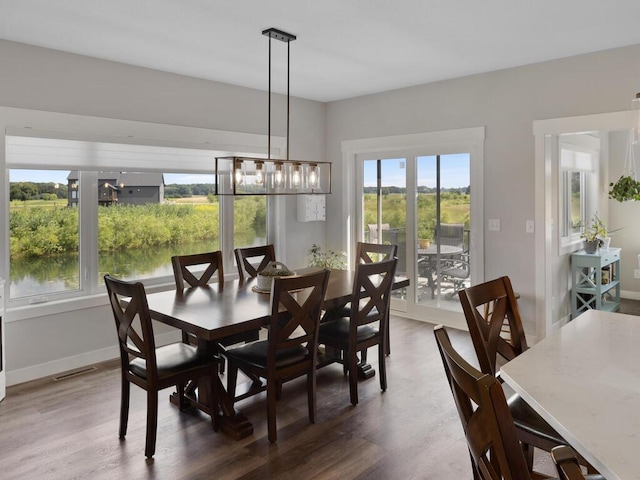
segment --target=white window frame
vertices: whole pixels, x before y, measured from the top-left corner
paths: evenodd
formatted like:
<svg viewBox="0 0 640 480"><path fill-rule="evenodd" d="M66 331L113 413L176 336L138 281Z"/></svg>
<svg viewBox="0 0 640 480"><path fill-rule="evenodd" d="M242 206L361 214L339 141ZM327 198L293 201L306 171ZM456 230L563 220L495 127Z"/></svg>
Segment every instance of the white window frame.
<svg viewBox="0 0 640 480"><path fill-rule="evenodd" d="M582 135L569 135L565 138L560 137L558 142L559 154L558 169L558 195L559 243L559 252L566 253L575 249L582 242L581 234L584 229L597 209L599 168L600 160L600 142L599 138ZM580 202L581 228L580 232L571 233L570 223L571 196L570 189L570 178L566 179L574 172L580 172ZM578 156L572 155L563 155L562 151L575 152L582 155ZM570 232L568 236L564 232Z"/></svg>
<svg viewBox="0 0 640 480"><path fill-rule="evenodd" d="M0 277L9 279L9 168L47 169L65 169L70 166L75 170L83 170L82 166L62 164L57 158L43 159L40 164L7 164L5 136L12 135L45 138L72 139L89 141L200 149L214 152L213 156L245 155L249 156L266 155L267 136L263 135L114 119L4 107L0 107L0 182L4 187L5 195L0 197L0 236L2 247L0 251ZM88 271L83 290L74 291L75 295L49 295L51 299L36 305L26 305L22 302L9 302L7 310L7 322L107 304L103 289L97 286L97 272ZM96 174L96 182L91 181L91 174L83 178L80 204L86 211L80 213L80 235L84 236L80 248L80 256L97 266L97 249L88 246L97 242L97 225L91 225L92 221L97 223L97 201L97 171L111 169L114 165L107 160L94 159L93 163L86 171ZM142 159L135 167L145 171L211 173L214 168L213 162L202 158L189 165L174 166L169 161L166 165L146 164ZM233 266L232 240L233 224L231 216L230 223L231 243L227 232L221 238L221 248L225 254L225 265ZM272 158L281 157L286 145L285 137L271 137ZM233 211L233 197L220 197L221 212ZM161 285L163 279L149 279L146 283L159 289L172 288L172 284ZM5 284L5 298L9 298L9 280ZM270 232L268 236L279 236L279 232Z"/></svg>
<svg viewBox="0 0 640 480"><path fill-rule="evenodd" d="M470 172L473 192L471 207L471 232L470 241L475 254L471 274L472 282L479 282L484 280L484 230L483 187L485 126L459 129L384 137L342 141L343 167L343 185L357 185L344 203L342 215L348 222L347 237L343 239L343 244L353 246L359 238L363 238L361 228L361 190L362 166L358 159L373 156L393 158L467 152L471 155ZM392 300L392 308L404 312L409 318L424 319L422 307L413 304L413 293L410 293L406 302ZM464 315L439 309L439 320L446 325L464 328ZM407 194L408 198L415 194L416 176L414 162L408 161L407 168ZM416 218L415 202L407 202L407 218ZM407 238L414 238L414 222L407 222ZM413 262L407 261L408 275L414 278ZM413 258L415 252L411 250L413 246L407 246L407 258ZM355 251L349 251L349 263L351 264Z"/></svg>

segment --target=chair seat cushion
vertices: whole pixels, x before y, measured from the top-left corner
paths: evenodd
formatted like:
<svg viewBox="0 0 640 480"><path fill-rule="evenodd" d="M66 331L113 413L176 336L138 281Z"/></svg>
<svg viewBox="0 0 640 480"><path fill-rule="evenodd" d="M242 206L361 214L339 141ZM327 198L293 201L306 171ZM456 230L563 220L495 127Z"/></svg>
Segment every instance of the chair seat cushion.
<svg viewBox="0 0 640 480"><path fill-rule="evenodd" d="M541 437L547 441L558 445L562 445L567 443L558 432L553 429L549 424L522 399L519 395L515 394L508 399L508 403L516 428L536 436Z"/></svg>
<svg viewBox="0 0 640 480"><path fill-rule="evenodd" d="M268 349L269 344L267 339L239 346L235 348L229 349L224 353L231 362L235 359L261 367L266 368ZM304 347L300 345L292 348L278 350L276 353L276 368L284 367L302 361L308 357L309 351Z"/></svg>
<svg viewBox="0 0 640 480"><path fill-rule="evenodd" d="M351 307L350 303L344 306L332 309L327 310L324 315L322 321L327 322L335 320L339 318L350 317L351 313Z"/></svg>
<svg viewBox="0 0 640 480"><path fill-rule="evenodd" d="M327 341L335 340L339 342L346 342L349 336L350 322L350 318L341 318L320 324L319 343L324 343ZM360 325L357 330L357 341L363 341L374 337L379 334L379 329L371 325Z"/></svg>
<svg viewBox="0 0 640 480"><path fill-rule="evenodd" d="M172 375L181 371L205 365L212 362L212 357L199 350L194 346L183 343L174 343L156 349L156 359L158 370L158 374L160 378ZM130 371L134 374L142 378L146 378L146 364L143 359L137 358L130 362Z"/></svg>

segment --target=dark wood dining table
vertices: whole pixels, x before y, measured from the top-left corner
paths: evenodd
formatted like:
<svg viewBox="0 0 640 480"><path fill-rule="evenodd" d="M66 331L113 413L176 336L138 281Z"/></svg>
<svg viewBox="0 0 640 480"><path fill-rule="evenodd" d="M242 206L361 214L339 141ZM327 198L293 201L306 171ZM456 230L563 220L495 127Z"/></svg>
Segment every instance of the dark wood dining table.
<svg viewBox="0 0 640 480"><path fill-rule="evenodd" d="M153 319L195 335L198 340L198 347L210 352L213 356L220 353L219 341L230 336L256 330L269 324L271 310L270 295L253 291L257 284L256 279L252 278L244 281L230 280L220 284L214 283L204 287L194 287L179 291L172 290L148 294L147 301ZM237 440L253 434L253 427L247 417L234 409L234 400L228 394L221 381L217 377L218 389L220 394L221 430ZM324 303L324 309L339 308L350 301L353 285L354 271L346 270L332 270L330 276ZM409 286L409 278L397 277L392 288L397 289ZM206 404L209 400L204 397L206 389L199 389L199 402ZM308 273L319 269L315 268L297 269L298 274ZM171 397L172 403L179 404L175 392Z"/></svg>

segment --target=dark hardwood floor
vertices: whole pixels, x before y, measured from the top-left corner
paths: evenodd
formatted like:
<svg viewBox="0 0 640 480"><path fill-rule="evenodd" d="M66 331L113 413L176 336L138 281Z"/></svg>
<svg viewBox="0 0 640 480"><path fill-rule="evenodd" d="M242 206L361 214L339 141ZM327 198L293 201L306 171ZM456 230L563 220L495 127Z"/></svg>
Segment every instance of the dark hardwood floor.
<svg viewBox="0 0 640 480"><path fill-rule="evenodd" d="M168 400L170 388L160 393L157 448L154 459L148 462L144 456L146 411L145 392L133 386L127 440L119 441L118 434L120 391L119 363L115 361L98 364L96 370L59 381L48 378L10 387L4 401L0 402L0 478L28 480L69 479L296 479L468 479L472 478L469 456L462 430L434 340L431 324L393 317L391 325L392 355L387 357L388 391L380 392L378 377L359 382L359 406L352 407L349 400L349 385L340 365L332 365L318 371L317 424L308 423L304 378L285 384L277 410L278 442L272 445L267 441L266 402L263 394L242 401L237 406L254 423L254 435L238 442L212 430L208 418L196 411L179 412ZM474 356L467 332L450 331L454 343L468 359ZM368 357L375 369L378 356L373 348Z"/></svg>

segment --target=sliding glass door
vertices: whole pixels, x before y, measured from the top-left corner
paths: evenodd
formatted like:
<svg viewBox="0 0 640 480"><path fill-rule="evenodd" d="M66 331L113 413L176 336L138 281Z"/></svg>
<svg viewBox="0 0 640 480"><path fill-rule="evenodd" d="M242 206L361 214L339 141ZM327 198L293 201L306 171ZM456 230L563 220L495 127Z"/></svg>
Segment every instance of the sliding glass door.
<svg viewBox="0 0 640 480"><path fill-rule="evenodd" d="M396 271L400 275L407 275L407 197L406 158L385 158L383 159L367 159L363 161L362 194L362 223L363 241L382 244L394 244L398 246L398 263ZM396 299L404 298L405 294L404 289L393 292Z"/></svg>
<svg viewBox="0 0 640 480"><path fill-rule="evenodd" d="M417 247L416 264L415 301L419 304L460 311L457 292L470 285L472 259L470 245L471 206L470 169L470 153L421 156L416 157L416 217Z"/></svg>
<svg viewBox="0 0 640 480"><path fill-rule="evenodd" d="M395 298L411 305L416 312L423 307L433 307L457 312L461 311L457 291L470 285L472 267L474 260L471 245L471 156L469 152L423 155L416 153L410 154L399 155L390 154L372 159L370 155L358 155L361 191L359 202L359 240L384 244L396 244L398 248L398 274L408 276L411 280L410 291L396 291Z"/></svg>

